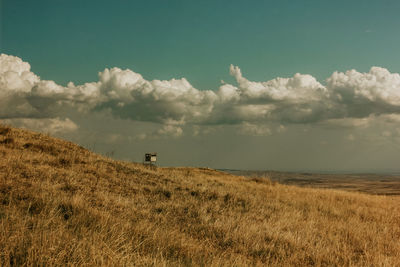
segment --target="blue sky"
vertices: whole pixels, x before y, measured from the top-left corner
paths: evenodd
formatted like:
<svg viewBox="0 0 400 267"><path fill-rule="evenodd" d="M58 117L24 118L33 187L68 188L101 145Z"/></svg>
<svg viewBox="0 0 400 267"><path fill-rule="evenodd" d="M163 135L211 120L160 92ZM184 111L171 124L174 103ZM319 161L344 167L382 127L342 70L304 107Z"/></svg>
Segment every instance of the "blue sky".
<svg viewBox="0 0 400 267"><path fill-rule="evenodd" d="M58 0L40 1L2 0L2 17L1 52L21 57L32 65L32 70L44 79L50 79L62 84L72 81L79 83L96 80L98 71L115 66L131 69L142 74L146 79L169 79L173 77L185 77L198 89L217 89L221 79L229 81L228 67L231 63L240 66L250 79L263 81L277 77L289 77L298 72L310 74L322 81L336 70L342 71L354 68L360 71L366 71L373 65L385 67L395 72L400 72L400 54L398 50L400 39L398 32L400 25L400 1L206 1L68 1Z"/></svg>
<svg viewBox="0 0 400 267"><path fill-rule="evenodd" d="M120 159L140 161L144 153L158 151L161 165L204 166L218 168L335 171L399 171L398 162L400 155L400 15L400 1L387 0L341 1L307 0L299 1L204 1L148 0L144 1L36 0L0 0L0 118L5 123L48 133L71 140L101 153L111 154Z"/></svg>

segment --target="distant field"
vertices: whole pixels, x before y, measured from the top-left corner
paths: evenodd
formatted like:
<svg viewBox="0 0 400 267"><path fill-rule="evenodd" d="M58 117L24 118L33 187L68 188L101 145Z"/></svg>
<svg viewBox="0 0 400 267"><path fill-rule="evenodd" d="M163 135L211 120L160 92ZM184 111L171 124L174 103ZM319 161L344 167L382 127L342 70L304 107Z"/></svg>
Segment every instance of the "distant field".
<svg viewBox="0 0 400 267"><path fill-rule="evenodd" d="M241 175L251 177L266 177L273 181L276 181L282 184L293 185L305 187L336 189L341 190L362 192L370 194L383 195L400 195L400 175L380 174L329 174L307 173L284 172L270 171L252 171L230 170L223 170L229 173L237 175Z"/></svg>

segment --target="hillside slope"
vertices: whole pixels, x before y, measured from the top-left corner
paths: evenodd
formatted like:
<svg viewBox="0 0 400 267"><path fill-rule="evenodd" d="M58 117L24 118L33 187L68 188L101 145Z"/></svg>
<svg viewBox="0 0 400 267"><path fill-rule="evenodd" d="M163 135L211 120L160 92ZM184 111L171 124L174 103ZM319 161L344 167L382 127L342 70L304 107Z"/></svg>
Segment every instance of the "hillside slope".
<svg viewBox="0 0 400 267"><path fill-rule="evenodd" d="M400 266L400 198L318 189L299 188L273 183L267 180L239 177L212 170L189 168L165 168L149 169L139 164L120 162L95 154L72 143L24 130L0 126L0 262L1 266L14 265L84 265L137 266L166 265L241 266L246 265L301 266L309 265L336 266L354 265L365 266Z"/></svg>

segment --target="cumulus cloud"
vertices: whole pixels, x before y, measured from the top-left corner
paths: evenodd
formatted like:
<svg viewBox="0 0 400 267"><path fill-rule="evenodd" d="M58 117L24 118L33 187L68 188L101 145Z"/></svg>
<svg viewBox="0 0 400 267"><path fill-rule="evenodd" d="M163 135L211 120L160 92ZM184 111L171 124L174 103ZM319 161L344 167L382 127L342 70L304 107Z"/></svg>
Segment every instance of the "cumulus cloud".
<svg viewBox="0 0 400 267"><path fill-rule="evenodd" d="M0 92L2 97L7 95L12 94L19 92L29 92L35 83L39 82L39 77L30 71L30 67L29 63L23 61L18 57L1 54L0 57Z"/></svg>
<svg viewBox="0 0 400 267"><path fill-rule="evenodd" d="M180 127L175 125L167 124L166 124L157 130L149 133L143 133L136 136L134 138L139 140L150 139L157 139L165 137L170 137L175 138L179 137L183 135L183 129Z"/></svg>
<svg viewBox="0 0 400 267"><path fill-rule="evenodd" d="M141 75L129 70L122 70L118 68L107 69L99 73L101 98L96 109L110 109L113 114L119 117L135 120L156 122L163 123L173 120L194 123L205 121L210 114L217 98L216 94L212 91L201 91L196 89L185 79L174 79L167 81L154 80L150 81L145 80Z"/></svg>
<svg viewBox="0 0 400 267"><path fill-rule="evenodd" d="M278 78L265 82L252 82L243 77L241 71L238 67L231 65L230 68L230 73L236 80L238 84L238 91L244 100L251 100L258 102L262 100L265 102L272 102L289 101L294 104L297 103L308 102L318 100L329 96L327 89L322 85L313 77L309 75L296 74L291 78Z"/></svg>
<svg viewBox="0 0 400 267"><path fill-rule="evenodd" d="M219 88L218 93L220 100L219 110L221 114L215 114L216 118L220 117L220 121L229 121L235 123L242 123L243 121L258 122L269 122L302 123L317 121L322 119L327 116L332 105L330 102L330 92L312 76L308 75L296 74L291 78L278 78L265 82L253 82L243 77L241 70L237 67L230 65L230 74L236 79L237 85L224 84Z"/></svg>
<svg viewBox="0 0 400 267"><path fill-rule="evenodd" d="M83 109L87 110L94 107L101 98L98 92L98 83L93 83L76 86L71 83L66 87L61 86L52 81L42 80L36 75L30 71L30 65L17 57L1 54L0 57L0 118L6 119L9 118L53 118L59 116L64 116L68 109Z"/></svg>
<svg viewBox="0 0 400 267"><path fill-rule="evenodd" d="M2 120L3 123L17 127L31 129L40 132L52 134L67 133L77 131L78 127L74 122L67 118L63 119L58 118L46 119L19 118L17 119L8 119Z"/></svg>
<svg viewBox="0 0 400 267"><path fill-rule="evenodd" d="M257 125L249 123L243 123L239 128L239 133L244 134L242 135L259 136L267 136L271 134L272 133L269 127L268 127L264 125Z"/></svg>
<svg viewBox="0 0 400 267"><path fill-rule="evenodd" d="M386 69L378 67L372 67L368 73L361 73L354 70L350 70L344 73L340 72L335 72L327 80L327 86L333 94L333 99L343 111L342 112L343 116L350 117L366 117L372 114L377 114L400 113L400 75L397 73L391 73Z"/></svg>
<svg viewBox="0 0 400 267"><path fill-rule="evenodd" d="M210 127L220 125L237 125L239 133L253 135L270 135L270 125L281 125L283 130L287 124L308 124L329 125L333 127L364 127L371 120L379 116L389 122L398 122L400 117L400 75L378 67L372 67L368 73L362 73L352 70L345 72L334 72L323 85L312 76L298 73L289 78L277 78L263 82L251 81L244 77L239 67L230 65L230 74L235 78L236 84L223 83L217 90L197 90L185 78L166 80L146 80L140 74L128 69L111 68L100 72L98 81L77 85L71 82L65 87L57 84L53 81L42 80L30 70L30 65L17 57L1 54L0 59L0 118L16 120L49 120L59 118L67 125L73 123L69 118L70 112L91 113L105 110L119 118L140 121L160 123L160 129L153 133L145 134L151 137L162 135L177 137L183 135L183 125L191 125L195 135L200 133L199 127Z"/></svg>
<svg viewBox="0 0 400 267"><path fill-rule="evenodd" d="M329 119L321 122L318 124L327 127L336 128L340 127L341 128L352 128L356 127L359 128L363 128L368 127L375 118L374 116L368 116L370 117L362 118L342 118L338 119L334 118L335 119Z"/></svg>

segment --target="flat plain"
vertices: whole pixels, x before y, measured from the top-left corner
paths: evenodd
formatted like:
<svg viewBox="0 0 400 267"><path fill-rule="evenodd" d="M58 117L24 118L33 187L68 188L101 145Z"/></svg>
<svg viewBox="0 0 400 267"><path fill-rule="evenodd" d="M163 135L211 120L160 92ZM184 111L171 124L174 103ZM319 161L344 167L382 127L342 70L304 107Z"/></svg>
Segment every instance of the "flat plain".
<svg viewBox="0 0 400 267"><path fill-rule="evenodd" d="M255 178L256 177L261 178L265 177L273 181L288 185L294 185L304 187L327 189L334 189L347 191L360 192L377 195L383 195L400 196L400 175L394 174L353 173L347 174L322 173L300 172L259 171L227 170L223 170L232 174Z"/></svg>

